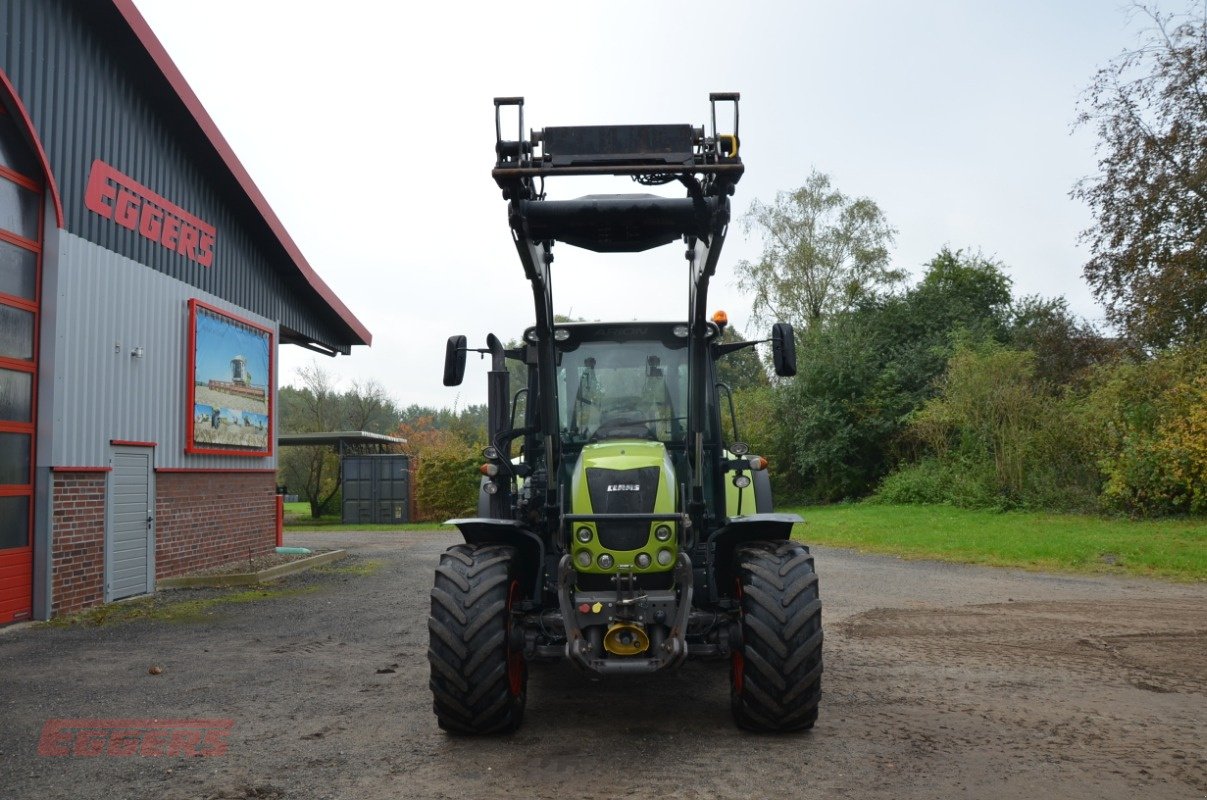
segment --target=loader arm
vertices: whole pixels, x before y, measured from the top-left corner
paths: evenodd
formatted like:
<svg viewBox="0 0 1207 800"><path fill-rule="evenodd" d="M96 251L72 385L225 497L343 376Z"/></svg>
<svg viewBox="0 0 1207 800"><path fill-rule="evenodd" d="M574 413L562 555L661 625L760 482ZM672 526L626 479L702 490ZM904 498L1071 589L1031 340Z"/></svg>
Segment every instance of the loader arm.
<svg viewBox="0 0 1207 800"><path fill-rule="evenodd" d="M709 356L707 300L710 279L715 272L730 220L730 196L745 170L738 153L738 93L711 94L713 133L688 125L633 125L554 127L525 133L523 97L496 98L496 164L491 174L508 201L509 223L517 251L533 292L539 389L538 433L550 475L556 475L562 457L558 426L551 268L555 241L597 252L638 252L682 240L690 266L689 315L691 379L687 419L691 491L688 511L698 530L704 521L703 450L706 426L706 375ZM644 186L678 182L685 187L686 198L661 197L646 193L596 195L564 200L546 199L545 182L556 177L581 176L629 176ZM558 525L558 482L551 479L546 483L544 507L547 525ZM723 102L733 103L733 133L720 135L716 129L716 105ZM514 110L518 123L516 140L503 138L503 110Z"/></svg>

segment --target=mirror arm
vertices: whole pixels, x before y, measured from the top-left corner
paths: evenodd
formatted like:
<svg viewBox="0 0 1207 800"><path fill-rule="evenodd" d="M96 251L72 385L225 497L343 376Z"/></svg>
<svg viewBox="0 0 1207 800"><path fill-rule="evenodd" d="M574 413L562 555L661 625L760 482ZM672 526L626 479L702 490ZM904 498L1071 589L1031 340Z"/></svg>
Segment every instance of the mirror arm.
<svg viewBox="0 0 1207 800"><path fill-rule="evenodd" d="M770 339L764 339L762 340L748 340L737 342L718 343L714 345L716 349L717 357L721 357L729 353L771 341Z"/></svg>

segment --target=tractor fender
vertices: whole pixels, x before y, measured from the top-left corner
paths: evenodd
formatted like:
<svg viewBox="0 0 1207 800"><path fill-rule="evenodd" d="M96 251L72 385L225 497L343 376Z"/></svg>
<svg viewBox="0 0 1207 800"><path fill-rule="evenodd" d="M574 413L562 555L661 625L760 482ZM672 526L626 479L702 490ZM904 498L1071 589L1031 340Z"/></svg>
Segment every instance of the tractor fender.
<svg viewBox="0 0 1207 800"><path fill-rule="evenodd" d="M734 582L734 550L741 544L756 541L784 541L790 539L793 525L803 521L799 515L787 513L758 513L747 516L732 518L708 537L708 552L716 578L714 584L720 597L730 596Z"/></svg>
<svg viewBox="0 0 1207 800"><path fill-rule="evenodd" d="M521 575L522 585L526 586L531 599L539 602L543 580L542 570L545 559L544 544L536 533L524 527L517 520L482 518L460 518L447 521L443 524L456 526L467 544L499 544L513 546L519 552L518 567Z"/></svg>

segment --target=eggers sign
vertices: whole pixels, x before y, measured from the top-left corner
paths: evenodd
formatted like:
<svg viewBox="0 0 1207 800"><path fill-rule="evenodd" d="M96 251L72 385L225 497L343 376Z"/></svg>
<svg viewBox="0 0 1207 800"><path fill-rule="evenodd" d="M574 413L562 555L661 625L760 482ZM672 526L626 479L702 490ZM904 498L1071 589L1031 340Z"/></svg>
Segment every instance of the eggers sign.
<svg viewBox="0 0 1207 800"><path fill-rule="evenodd" d="M137 231L144 237L185 256L202 267L209 267L213 263L216 234L215 228L97 158L92 165L85 196L85 204L88 209L129 229Z"/></svg>

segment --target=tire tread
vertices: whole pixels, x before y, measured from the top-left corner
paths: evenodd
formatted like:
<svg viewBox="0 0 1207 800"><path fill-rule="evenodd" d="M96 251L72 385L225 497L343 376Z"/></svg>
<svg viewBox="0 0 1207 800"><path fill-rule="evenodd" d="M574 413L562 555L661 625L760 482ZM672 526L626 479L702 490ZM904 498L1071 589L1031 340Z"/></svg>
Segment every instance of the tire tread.
<svg viewBox="0 0 1207 800"><path fill-rule="evenodd" d="M450 733L470 735L505 733L515 730L522 720L526 696L526 672L522 675L520 694L512 694L508 671L508 596L515 573L516 549L503 545L455 545L442 554L431 593L428 654L433 707L439 726Z"/></svg>
<svg viewBox="0 0 1207 800"><path fill-rule="evenodd" d="M740 728L762 732L788 732L812 728L817 718L821 692L823 634L821 623L822 608L814 560L807 547L792 541L760 541L744 544L736 551L737 573L741 582L743 684L740 692L735 684L731 690L733 716Z"/></svg>

